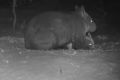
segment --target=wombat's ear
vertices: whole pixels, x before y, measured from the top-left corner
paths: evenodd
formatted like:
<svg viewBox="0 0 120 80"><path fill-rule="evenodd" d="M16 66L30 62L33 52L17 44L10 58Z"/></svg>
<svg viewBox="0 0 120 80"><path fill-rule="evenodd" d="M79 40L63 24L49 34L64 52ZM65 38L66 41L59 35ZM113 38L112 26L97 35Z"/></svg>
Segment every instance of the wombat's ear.
<svg viewBox="0 0 120 80"><path fill-rule="evenodd" d="M76 4L75 8L76 12L77 10L78 12L81 16L85 18L85 17L89 16L88 15L85 10L84 6L83 5L79 8Z"/></svg>
<svg viewBox="0 0 120 80"><path fill-rule="evenodd" d="M85 10L84 6L81 6L81 8L80 13L82 17L88 17L88 15L86 11Z"/></svg>

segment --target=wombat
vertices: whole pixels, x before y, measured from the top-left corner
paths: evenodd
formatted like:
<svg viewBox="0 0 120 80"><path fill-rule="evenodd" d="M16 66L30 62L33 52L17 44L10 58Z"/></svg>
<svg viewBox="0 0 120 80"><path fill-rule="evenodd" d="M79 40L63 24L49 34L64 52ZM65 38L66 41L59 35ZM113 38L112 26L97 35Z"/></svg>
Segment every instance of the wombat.
<svg viewBox="0 0 120 80"><path fill-rule="evenodd" d="M66 48L67 45L71 43L72 43L72 48L75 49L88 48L92 45L89 45L93 42L90 40L94 40L89 36L88 37L87 33L94 32L96 29L96 25L93 21L91 17L86 12L83 6L79 7L75 7L75 11L70 12L68 13L62 12L52 11L41 13L41 14L34 17L29 21L28 22L24 27L24 34L25 48L29 49L38 50L48 50L53 49Z"/></svg>

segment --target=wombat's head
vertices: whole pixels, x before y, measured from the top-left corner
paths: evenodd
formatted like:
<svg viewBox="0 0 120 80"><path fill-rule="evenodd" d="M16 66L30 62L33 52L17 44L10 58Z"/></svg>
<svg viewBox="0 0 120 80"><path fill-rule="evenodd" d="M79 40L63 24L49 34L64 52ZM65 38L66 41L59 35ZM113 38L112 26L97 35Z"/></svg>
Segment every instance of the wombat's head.
<svg viewBox="0 0 120 80"><path fill-rule="evenodd" d="M80 8L77 6L75 6L76 11L78 15L80 15L83 21L85 28L85 33L88 32L94 32L96 29L96 24L95 23L90 16L85 10L83 6L80 7Z"/></svg>

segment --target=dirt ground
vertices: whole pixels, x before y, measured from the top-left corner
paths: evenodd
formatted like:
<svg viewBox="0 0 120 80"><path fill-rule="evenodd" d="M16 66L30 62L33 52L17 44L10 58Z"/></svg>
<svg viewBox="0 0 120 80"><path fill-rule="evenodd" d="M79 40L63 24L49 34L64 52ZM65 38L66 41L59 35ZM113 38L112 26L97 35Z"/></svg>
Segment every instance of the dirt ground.
<svg viewBox="0 0 120 80"><path fill-rule="evenodd" d="M9 37L3 37L1 38L0 39L0 80L119 80L119 73L120 73L119 69L120 65L119 66L120 61L119 56L119 51L115 51L107 50L109 51L97 50L60 50L44 51L26 50L24 47L24 42L23 38Z"/></svg>
<svg viewBox="0 0 120 80"><path fill-rule="evenodd" d="M0 80L120 80L120 68L119 70L120 64L120 51L118 48L120 48L119 45L118 47L119 42L116 43L112 42L106 43L107 41L105 43L101 43L102 40L103 42L108 38L105 36L97 36L94 40L99 42L99 44L95 44L97 48L93 50L57 50L45 51L33 50L29 50L25 49L24 44L24 40L21 34L19 33L15 35L12 34L12 30L4 26L9 26L13 24L5 22L4 23L1 21L5 21L9 19L8 16L6 19L6 16L2 17L2 16L6 14L0 14L1 17L0 22L4 24L0 24L1 25L0 34ZM105 49L102 48L104 47ZM116 47L117 44L117 48Z"/></svg>

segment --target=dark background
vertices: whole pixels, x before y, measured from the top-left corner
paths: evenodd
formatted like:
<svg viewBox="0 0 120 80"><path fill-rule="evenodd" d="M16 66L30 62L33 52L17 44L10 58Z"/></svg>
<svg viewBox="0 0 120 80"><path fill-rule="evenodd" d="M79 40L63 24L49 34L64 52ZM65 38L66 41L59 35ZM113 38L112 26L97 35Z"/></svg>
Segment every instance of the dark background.
<svg viewBox="0 0 120 80"><path fill-rule="evenodd" d="M38 14L43 11L55 10L56 11L69 11L74 10L74 6L77 5L82 6L80 5L84 5L85 8L87 13L92 17L95 22L97 26L97 30L96 33L99 34L111 34L113 35L118 34L119 36L120 32L120 2L117 0L31 0L33 1L27 0L17 0L17 4L16 9L17 15L18 17L19 13L23 13L28 10L28 13L22 15L26 15L25 17L31 14L32 15ZM7 15L11 16L12 14L12 5L13 1L11 0L0 0L0 9L7 9L9 10L9 14ZM29 10L32 10L32 12L29 12ZM19 23L20 20L16 21ZM19 17L16 18L19 19ZM22 19L21 21L23 21Z"/></svg>

